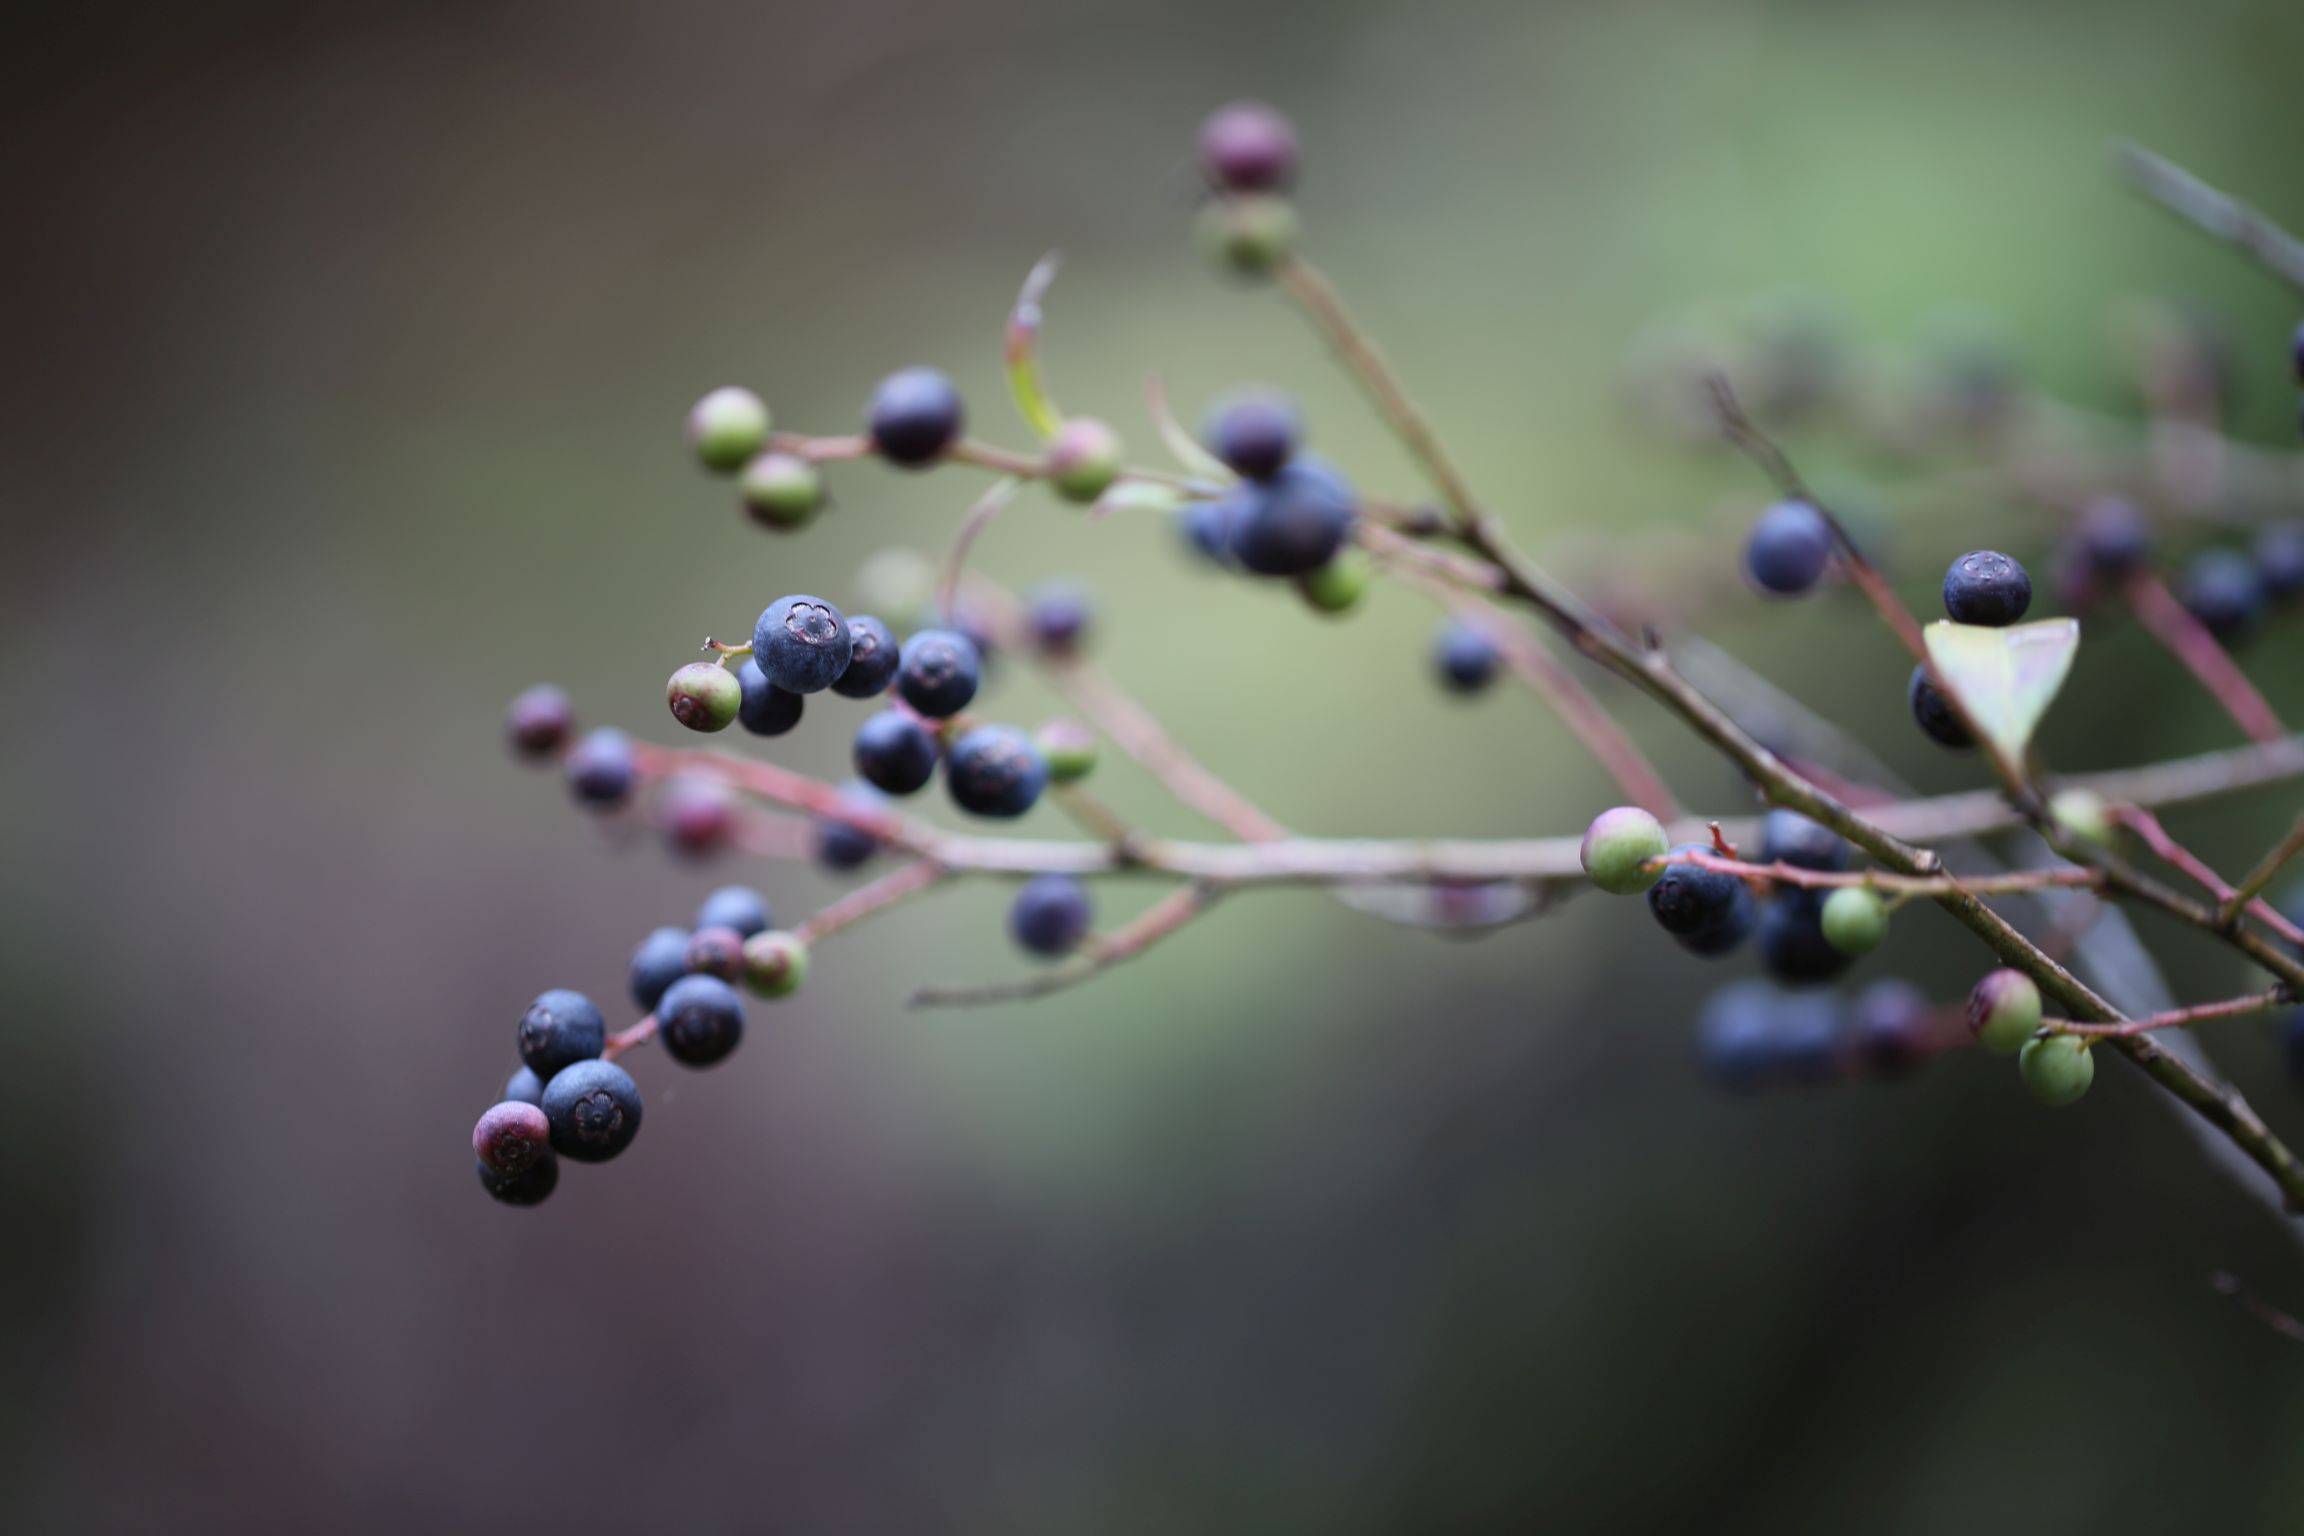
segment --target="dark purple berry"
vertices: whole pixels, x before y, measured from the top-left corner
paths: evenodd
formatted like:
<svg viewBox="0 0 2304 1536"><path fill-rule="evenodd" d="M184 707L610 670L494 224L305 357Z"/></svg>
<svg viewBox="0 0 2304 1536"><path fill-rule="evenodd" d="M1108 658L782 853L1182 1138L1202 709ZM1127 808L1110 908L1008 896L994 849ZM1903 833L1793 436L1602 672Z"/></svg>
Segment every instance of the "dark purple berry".
<svg viewBox="0 0 2304 1536"><path fill-rule="evenodd" d="M1048 778L1046 763L1026 733L1006 725L989 725L969 730L950 746L946 770L946 785L955 803L964 811L985 817L1011 818L1023 815L1038 800Z"/></svg>
<svg viewBox="0 0 2304 1536"><path fill-rule="evenodd" d="M2082 510L2076 530L2088 566L2098 575L2116 578L2126 576L2144 565L2150 554L2152 540L2150 523L2140 509L2124 498L2106 496L2094 499Z"/></svg>
<svg viewBox="0 0 2304 1536"><path fill-rule="evenodd" d="M1763 591L1784 597L1806 592L1820 580L1829 562L1832 546L1830 528L1820 513L1805 501L1787 500L1768 507L1754 522L1744 550L1744 566L1749 579Z"/></svg>
<svg viewBox="0 0 2304 1536"><path fill-rule="evenodd" d="M982 661L979 649L968 637L950 629L931 629L915 634L904 646L895 684L899 695L915 710L934 719L949 718L970 704L981 683Z"/></svg>
<svg viewBox="0 0 2304 1536"><path fill-rule="evenodd" d="M1220 499L1191 501L1175 513L1175 522L1187 548L1197 557L1220 567L1233 567L1232 545L1237 522L1247 505L1247 493L1236 491Z"/></svg>
<svg viewBox="0 0 2304 1536"><path fill-rule="evenodd" d="M574 1063L599 1056L606 1041L605 1019L598 1007L582 994L566 989L551 989L539 995L522 1016L517 1028L516 1045L520 1060L548 1084L556 1073Z"/></svg>
<svg viewBox="0 0 2304 1536"><path fill-rule="evenodd" d="M742 975L744 935L730 927L701 927L688 937L683 956L685 974L711 976L731 981Z"/></svg>
<svg viewBox="0 0 2304 1536"><path fill-rule="evenodd" d="M2217 546L2200 552L2185 570L2181 594L2183 605L2216 639L2229 643L2244 639L2262 618L2267 593L2262 573L2247 553Z"/></svg>
<svg viewBox="0 0 2304 1536"><path fill-rule="evenodd" d="M1035 649L1043 656L1065 658L1077 654L1091 626L1091 608L1086 594L1074 587L1058 584L1041 588L1031 595L1027 613L1027 632Z"/></svg>
<svg viewBox="0 0 2304 1536"><path fill-rule="evenodd" d="M2304 1007L2287 1012L2282 1028L2283 1060L2290 1077L2304 1083Z"/></svg>
<svg viewBox="0 0 2304 1536"><path fill-rule="evenodd" d="M1817 871L1830 872L1843 870L1850 864L1851 846L1832 830L1799 813L1784 809L1771 809L1763 819L1760 862L1779 862Z"/></svg>
<svg viewBox="0 0 2304 1536"><path fill-rule="evenodd" d="M2291 520L2270 524L2261 530L2255 544L2255 556L2266 592L2274 600L2285 601L2304 594L2304 521Z"/></svg>
<svg viewBox="0 0 2304 1536"><path fill-rule="evenodd" d="M738 720L752 734L770 738L791 731L803 715L803 697L775 686L754 659L747 658L738 669L737 677L742 691Z"/></svg>
<svg viewBox="0 0 2304 1536"><path fill-rule="evenodd" d="M934 736L914 716L899 709L886 709L866 719L858 729L853 743L853 763L858 775L878 789L897 795L910 795L926 785L933 776L939 753Z"/></svg>
<svg viewBox="0 0 2304 1536"><path fill-rule="evenodd" d="M474 1150L482 1165L504 1175L518 1174L549 1155L548 1128L545 1117L536 1103L508 1100L490 1108L480 1116L473 1133Z"/></svg>
<svg viewBox="0 0 2304 1536"><path fill-rule="evenodd" d="M1678 862L1668 865L1646 896L1656 922L1693 952L1707 957L1723 954L1736 947L1750 933L1757 907L1748 887L1739 876ZM1700 847L1691 843L1672 850L1677 855Z"/></svg>
<svg viewBox="0 0 2304 1536"><path fill-rule="evenodd" d="M1718 988L1706 1000L1698 1016L1696 1035L1699 1070L1708 1081L1729 1090L1748 1091L1763 1086L1777 1068L1772 1014L1780 995L1768 982L1746 977Z"/></svg>
<svg viewBox="0 0 2304 1536"><path fill-rule="evenodd" d="M753 632L753 657L772 684L794 694L814 693L829 687L848 668L852 654L852 634L840 610L821 599L804 595L788 595L773 602L762 613Z"/></svg>
<svg viewBox="0 0 2304 1536"><path fill-rule="evenodd" d="M548 1080L541 1107L548 1121L552 1147L559 1155L586 1162L603 1162L615 1156L633 1141L642 1120L642 1102L636 1085L628 1073L610 1061L585 1060L563 1069Z"/></svg>
<svg viewBox="0 0 2304 1536"><path fill-rule="evenodd" d="M1831 994L1788 993L1780 995L1772 1031L1776 1068L1787 1081L1802 1083L1825 1082L1840 1074L1845 1026L1841 1001Z"/></svg>
<svg viewBox="0 0 2304 1536"><path fill-rule="evenodd" d="M1871 1075L1888 1078L1904 1075L1924 1062L1928 1053L1934 1013L1924 993L1910 982L1897 978L1884 978L1865 987L1855 1000L1852 1043L1857 1061Z"/></svg>
<svg viewBox="0 0 2304 1536"><path fill-rule="evenodd" d="M502 1095L502 1100L536 1104L540 1104L544 1084L542 1078L527 1066L522 1066L509 1077Z"/></svg>
<svg viewBox="0 0 2304 1536"><path fill-rule="evenodd" d="M513 750L519 757L533 761L550 759L561 751L573 727L573 709L567 694L553 685L541 684L524 691L512 701L507 714L507 734Z"/></svg>
<svg viewBox="0 0 2304 1536"><path fill-rule="evenodd" d="M476 1163L478 1178L484 1190L498 1202L516 1207L535 1206L548 1198L557 1186L558 1160L548 1152L545 1156L516 1173L499 1173L484 1162Z"/></svg>
<svg viewBox="0 0 2304 1536"><path fill-rule="evenodd" d="M2032 591L2029 575L2019 563L1997 551L1977 550L1958 557L1948 569L1941 592L1948 615L1957 623L2003 628L2020 620L2029 607Z"/></svg>
<svg viewBox="0 0 2304 1536"><path fill-rule="evenodd" d="M965 418L964 404L955 386L944 374L932 368L914 367L890 375L879 385L868 411L868 433L876 449L890 462L906 468L921 468L940 458L960 436Z"/></svg>
<svg viewBox="0 0 2304 1536"><path fill-rule="evenodd" d="M1913 717L1925 734L1941 745L1954 750L1965 750L1974 746L1974 740L1967 728L1941 693L1928 679L1925 666L1915 666L1908 687L1908 701Z"/></svg>
<svg viewBox="0 0 2304 1536"><path fill-rule="evenodd" d="M692 974L674 983L665 993L656 1010L659 1041L672 1059L688 1067L706 1067L725 1059L740 1043L745 1025L741 1000L727 979L718 974Z"/></svg>
<svg viewBox="0 0 2304 1536"><path fill-rule="evenodd" d="M1302 429L1297 412L1288 398L1274 390L1247 390L1227 398L1212 409L1202 432L1209 450L1236 474L1253 481L1270 480L1291 460L1298 448Z"/></svg>
<svg viewBox="0 0 2304 1536"><path fill-rule="evenodd" d="M1443 622L1434 641L1433 663L1442 686L1452 693L1467 695L1482 692L1493 682L1500 668L1502 659L1497 646L1485 630L1462 619L1452 618Z"/></svg>
<svg viewBox="0 0 2304 1536"><path fill-rule="evenodd" d="M1022 887L1012 905L1009 920L1010 932L1015 941L1028 952L1048 958L1061 958L1077 948L1092 924L1089 894L1081 882L1069 876L1049 874L1033 878Z"/></svg>
<svg viewBox="0 0 2304 1536"><path fill-rule="evenodd" d="M1204 120L1199 135L1200 166L1212 185L1229 192L1258 192L1283 190L1292 185L1298 170L1299 147L1296 132L1287 118L1269 106L1253 101L1240 101L1219 109Z"/></svg>
<svg viewBox="0 0 2304 1536"><path fill-rule="evenodd" d="M652 1011L667 986L687 972L688 931L675 927L659 927L648 934L634 951L629 965L629 990L635 1005L644 1013Z"/></svg>
<svg viewBox="0 0 2304 1536"><path fill-rule="evenodd" d="M1301 576L1327 564L1349 538L1357 500L1350 483L1329 465L1308 456L1299 456L1284 466L1267 482L1246 484L1233 494L1245 498L1233 519L1232 552L1243 568L1268 576Z"/></svg>
<svg viewBox="0 0 2304 1536"><path fill-rule="evenodd" d="M716 927L731 929L746 938L772 927L772 916L768 902L759 892L749 887L731 885L716 889L707 896L697 911L694 925L699 929Z"/></svg>
<svg viewBox="0 0 2304 1536"><path fill-rule="evenodd" d="M880 847L879 840L871 831L835 817L819 817L816 822L816 856L819 863L835 872L853 870L868 862ZM842 790L842 803L862 811L877 812L882 808L882 796L868 784L851 784Z"/></svg>
<svg viewBox="0 0 2304 1536"><path fill-rule="evenodd" d="M1763 964L1778 979L1794 986L1818 983L1839 975L1851 962L1852 957L1828 941L1821 922L1824 891L1804 889L1783 889L1768 903L1760 922L1759 945Z"/></svg>
<svg viewBox="0 0 2304 1536"><path fill-rule="evenodd" d="M872 698L885 691L899 669L901 652L894 635L880 619L866 615L856 615L847 620L852 642L849 664L831 686L834 692L852 699Z"/></svg>
<svg viewBox="0 0 2304 1536"><path fill-rule="evenodd" d="M571 792L581 804L609 809L623 803L630 795L637 778L637 764L631 741L623 733L609 727L592 731L580 739L564 759L564 773Z"/></svg>

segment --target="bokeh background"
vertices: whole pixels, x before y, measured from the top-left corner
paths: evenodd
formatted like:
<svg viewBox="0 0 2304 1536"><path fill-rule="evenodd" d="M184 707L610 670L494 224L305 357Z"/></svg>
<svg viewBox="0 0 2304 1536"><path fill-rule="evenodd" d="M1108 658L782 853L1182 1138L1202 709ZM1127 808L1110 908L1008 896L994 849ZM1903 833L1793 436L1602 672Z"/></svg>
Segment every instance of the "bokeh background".
<svg viewBox="0 0 2304 1536"><path fill-rule="evenodd" d="M2150 292L2204 303L2240 338L2244 434L2280 442L2296 408L2279 368L2294 301L2115 187L2104 145L2130 134L2304 219L2294 135L2304 13L2288 3L1227 3L475 4L327 9L229 1L197 7L21 4L0 36L0 304L10 316L0 424L0 966L9 1078L0 1130L0 1523L17 1530L575 1530L2294 1529L2304 1478L2304 1355L2207 1288L2215 1268L2304 1306L2298 1248L2118 1069L2078 1109L2037 1112L2003 1062L1953 1058L1914 1081L1728 1101L1695 1080L1688 1022L1722 974L1667 946L1635 909L1591 900L1471 945L1378 926L1307 892L1247 898L1097 987L1029 1008L907 1013L911 984L1014 974L997 888L955 891L823 946L810 987L708 1076L640 1059L648 1134L533 1213L497 1209L474 1188L466 1132L507 1069L512 1020L547 983L617 997L630 944L728 877L600 832L500 749L503 700L538 678L570 686L587 717L665 737L664 674L785 589L846 593L872 550L943 542L977 477L841 472L838 511L801 539L766 539L683 454L680 413L707 386L751 383L791 426L848 431L876 377L915 360L950 369L1003 442L998 327L1025 267L1060 246L1048 355L1061 398L1150 442L1138 391L1157 367L1187 409L1248 378L1296 390L1324 448L1371 488L1411 492L1408 468L1283 305L1210 275L1190 240L1189 135L1213 103L1261 94L1301 121L1309 234L1524 541L1593 573L1754 497L1749 471L1626 431L1621 364L1656 319L1797 291L1835 308L1867 347L1909 349L1950 305L1990 317L2035 374L2074 400L2130 411L2112 315ZM1425 607L1391 591L1343 626L1183 564L1166 529L1029 502L993 529L978 558L1014 583L1074 574L1099 594L1101 659L1250 795L1312 832L1570 832L1613 795L1525 696L1451 703L1427 682ZM1909 729L1894 645L1845 597L1772 608L1728 588L1705 631L1936 789L1971 782ZM2060 765L2116 765L2225 743L2230 728L2132 633L2091 643L2045 742ZM1989 502L1904 514L1894 534L1914 594L1978 531L2036 555L2039 524ZM1950 999L1980 968L1963 935L1916 911L1862 974L1908 973ZM2282 1128L2304 1132L2270 1025L2229 1026L2219 1058ZM2178 820L2210 858L2243 865L2295 808L2276 794ZM1625 714L1691 801L1739 809L1731 778L1643 706ZM2148 924L2186 997L2242 981L2212 945ZM827 707L767 751L839 773L847 734ZM2277 704L2304 714L2293 626L2251 661ZM787 921L839 889L806 867L757 871ZM1103 790L1149 825L1197 829L1125 766ZM1030 721L1047 702L1012 668L991 705Z"/></svg>

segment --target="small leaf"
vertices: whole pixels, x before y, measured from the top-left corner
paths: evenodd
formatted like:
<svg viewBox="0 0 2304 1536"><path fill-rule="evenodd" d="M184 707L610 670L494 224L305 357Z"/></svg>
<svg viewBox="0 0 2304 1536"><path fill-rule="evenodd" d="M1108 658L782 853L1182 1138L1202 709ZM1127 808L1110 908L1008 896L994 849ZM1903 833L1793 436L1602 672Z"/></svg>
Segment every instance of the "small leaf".
<svg viewBox="0 0 2304 1536"><path fill-rule="evenodd" d="M1005 350L1008 379L1016 405L1027 424L1043 438L1053 437L1061 423L1061 415L1047 391L1037 355L1044 297L1055 276L1060 257L1052 252L1035 265L1028 275L1009 319Z"/></svg>
<svg viewBox="0 0 2304 1536"><path fill-rule="evenodd" d="M1999 628L1940 621L1928 624L1925 634L1930 660L1942 679L1957 695L1978 728L2010 761L2022 758L2037 727L2071 670L2080 637L2078 621L2068 617Z"/></svg>

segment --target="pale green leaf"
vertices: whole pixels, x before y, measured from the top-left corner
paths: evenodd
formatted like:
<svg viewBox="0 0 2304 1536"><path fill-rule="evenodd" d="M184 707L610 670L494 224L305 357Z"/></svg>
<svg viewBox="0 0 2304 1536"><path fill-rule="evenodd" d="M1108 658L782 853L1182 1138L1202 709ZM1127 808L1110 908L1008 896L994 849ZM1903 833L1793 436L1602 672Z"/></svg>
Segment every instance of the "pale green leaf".
<svg viewBox="0 0 2304 1536"><path fill-rule="evenodd" d="M1955 692L1976 726L2007 759L2020 762L2034 733L2072 668L2080 636L2077 619L2061 618L1999 628L1938 621L1927 626L1925 636L1931 662L1944 682Z"/></svg>

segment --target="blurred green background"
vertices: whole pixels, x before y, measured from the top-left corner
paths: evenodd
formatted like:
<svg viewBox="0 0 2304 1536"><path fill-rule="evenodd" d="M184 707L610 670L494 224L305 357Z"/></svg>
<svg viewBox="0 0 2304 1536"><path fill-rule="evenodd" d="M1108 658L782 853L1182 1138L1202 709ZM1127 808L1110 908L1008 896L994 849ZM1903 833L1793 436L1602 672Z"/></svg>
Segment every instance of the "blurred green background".
<svg viewBox="0 0 2304 1536"><path fill-rule="evenodd" d="M800 539L765 539L683 455L680 414L707 386L750 383L791 427L846 432L880 374L927 361L960 380L984 435L1018 444L998 383L999 325L1028 264L1061 247L1047 355L1060 398L1150 444L1140 384L1159 368L1187 411L1242 379L1295 390L1324 449L1371 489L1412 494L1409 468L1281 303L1210 277L1190 241L1190 133L1213 104L1263 95L1301 124L1308 235L1526 544L1641 559L1627 532L1685 527L1757 497L1749 472L1626 431L1621 363L1654 318L1798 290L1838 309L1868 345L1908 348L1947 304L1991 314L2035 374L2076 400L2129 409L2107 316L2145 292L2205 302L2242 338L2246 433L2280 442L2295 409L2278 371L2293 301L2115 187L2104 145L2129 134L2304 220L2295 146L2304 13L2292 4L1298 3L858 0L850 5L17 6L0 49L10 366L1 369L0 954L6 961L0 1523L19 1530L683 1529L1060 1531L1529 1529L2294 1530L2304 1491L2304 1355L2207 1289L2215 1267L2304 1307L2297 1249L2120 1070L2071 1112L2037 1112L2003 1063L1955 1057L1911 1083L1724 1101L1694 1081L1688 1020L1721 976L1599 900L1471 945L1378 926L1307 892L1247 898L1098 986L1032 1008L906 1013L913 983L1013 975L998 889L964 889L824 944L810 987L710 1076L640 1059L648 1135L529 1214L475 1191L465 1134L508 1068L511 1021L549 983L619 998L630 944L741 868L676 866L648 839L605 839L500 749L502 702L542 677L568 685L588 719L668 737L661 681L705 633L735 633L781 590L845 594L873 549L942 543L980 478L843 470L837 512ZM1100 596L1100 658L1246 793L1314 833L1565 833L1615 796L1525 696L1449 702L1425 678L1426 608L1390 590L1344 626L1183 564L1166 529L1025 501L978 548L1014 583L1070 573ZM1783 609L1731 594L1705 630L1934 789L1972 782L1909 729L1896 648L1844 597ZM2231 730L2134 634L2089 647L2045 743L2059 766L2119 765L2226 743ZM1981 968L1965 936L1918 910L1860 975L1908 973L1948 1000ZM2178 821L2210 859L2241 867L2295 809L2275 794ZM1693 804L1744 809L1732 778L1637 702L1624 714ZM2218 1057L2280 1127L2304 1132L2267 1025L2221 1032ZM1901 524L1912 592L2006 509L1982 504ZM2182 996L2237 989L2219 950L2151 924ZM847 733L827 706L768 751L811 772L843 772ZM2291 718L2304 708L2293 626L2250 662ZM1162 830L1199 830L1125 767L1105 794ZM786 921L840 888L809 869L759 873ZM1047 703L1013 668L989 708L1029 722Z"/></svg>

